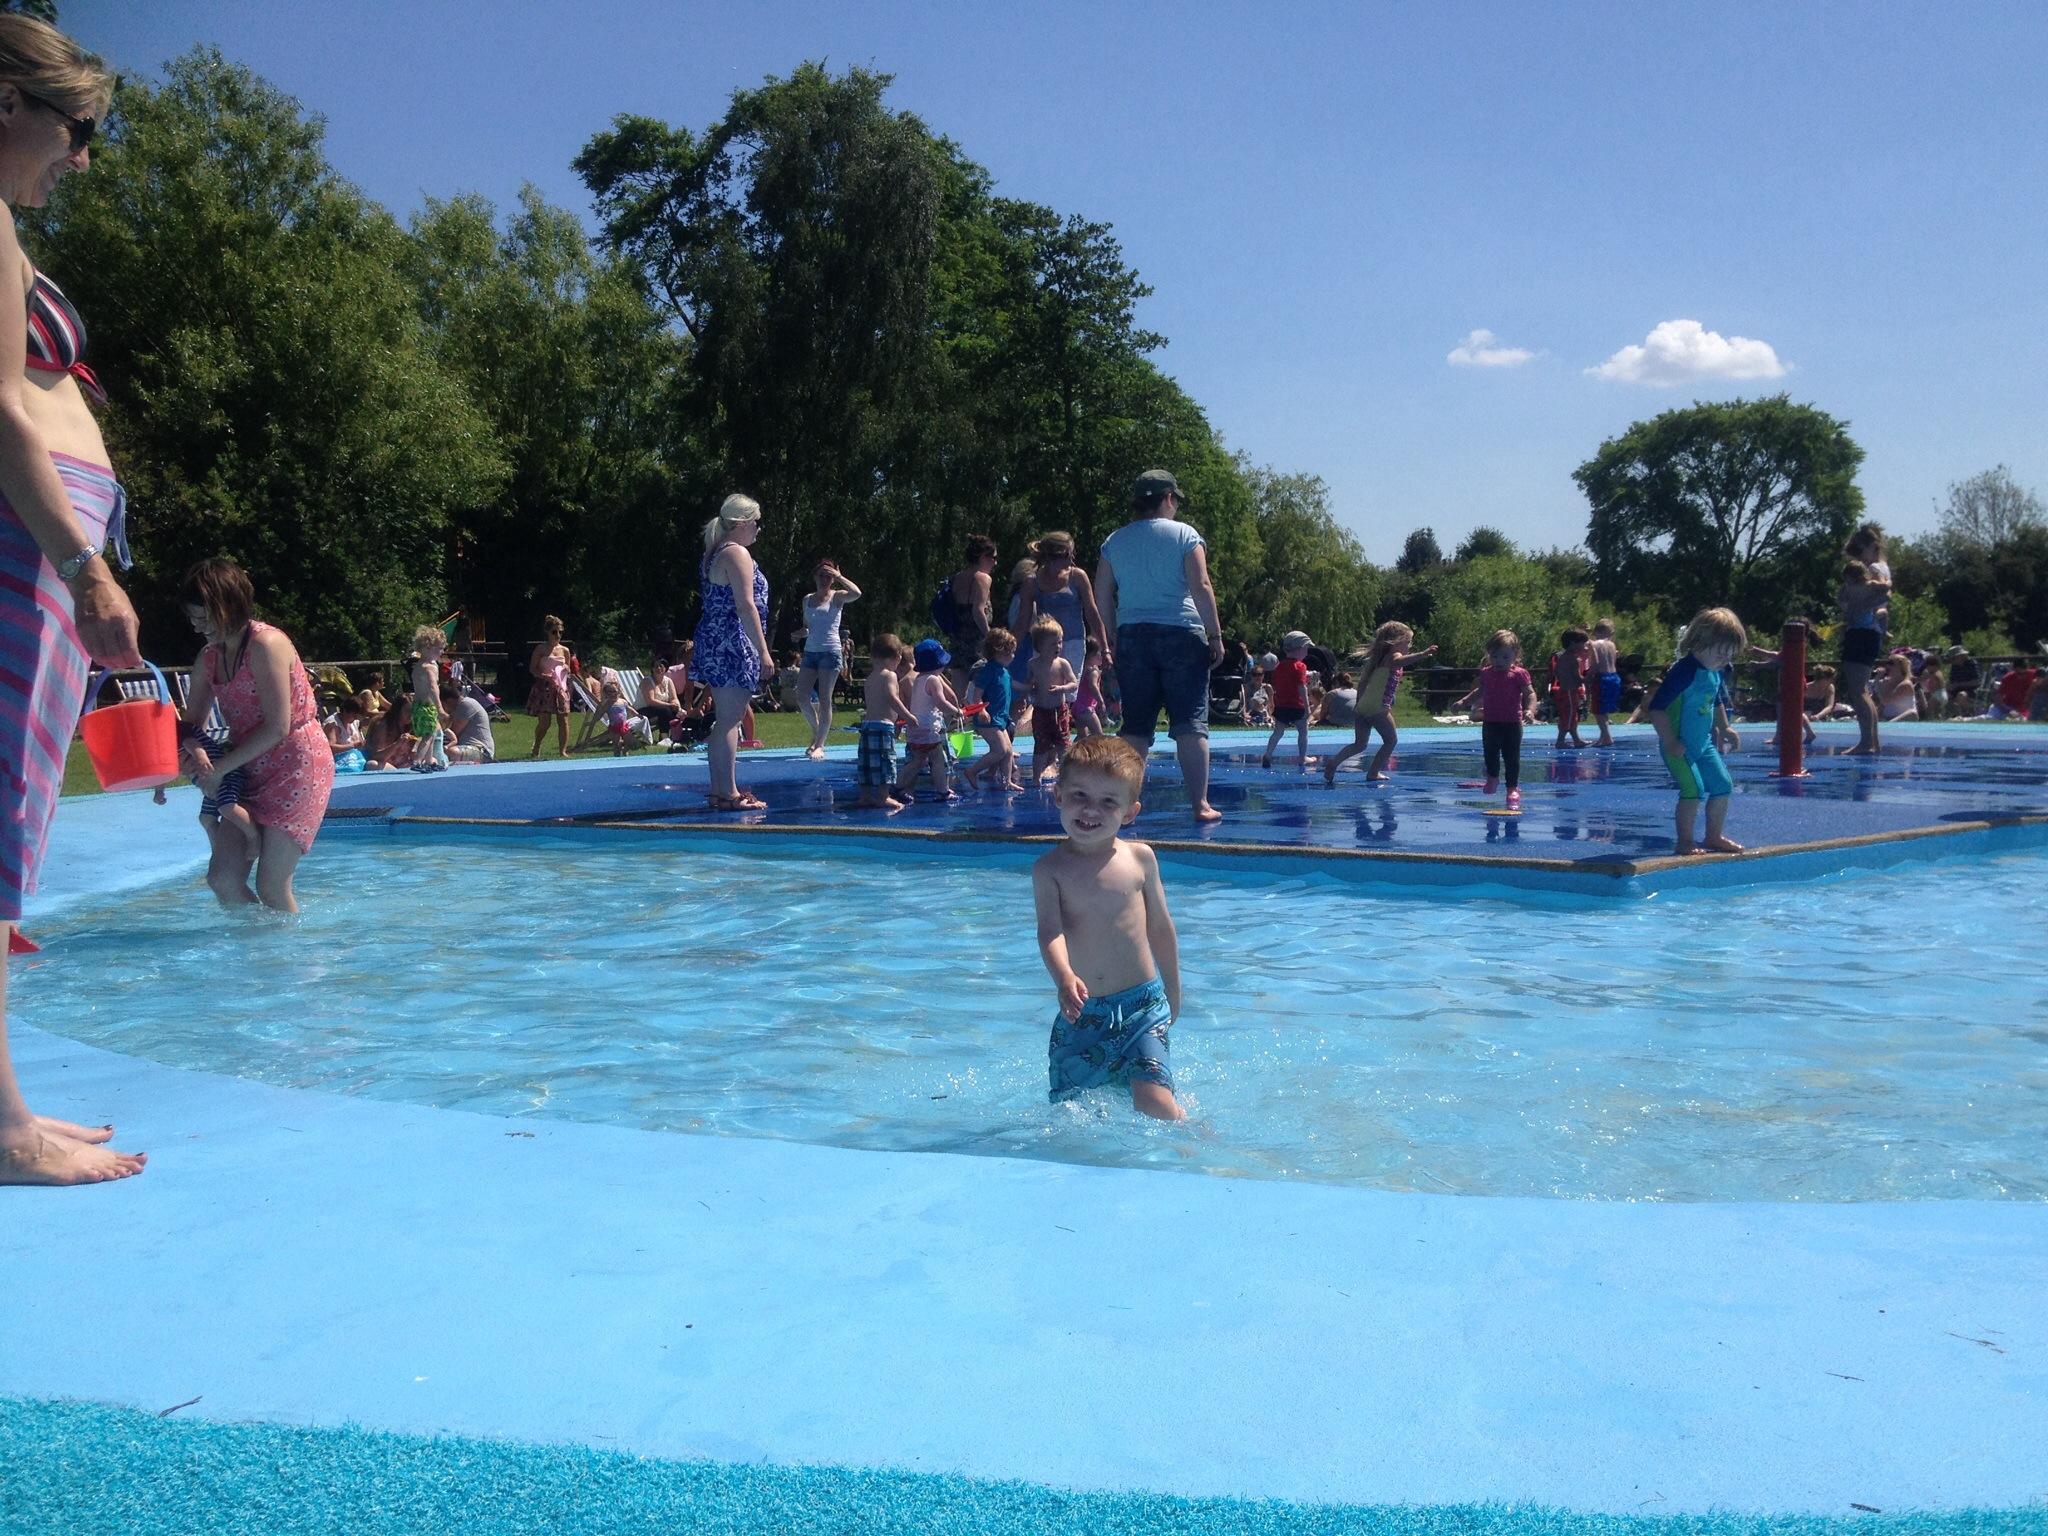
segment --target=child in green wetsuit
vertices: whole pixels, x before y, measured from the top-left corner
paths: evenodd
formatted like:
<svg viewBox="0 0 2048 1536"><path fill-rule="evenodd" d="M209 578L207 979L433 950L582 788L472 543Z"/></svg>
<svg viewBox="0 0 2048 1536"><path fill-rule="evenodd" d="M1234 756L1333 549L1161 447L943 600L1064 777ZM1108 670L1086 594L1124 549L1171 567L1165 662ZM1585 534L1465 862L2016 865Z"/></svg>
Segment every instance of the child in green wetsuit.
<svg viewBox="0 0 2048 1536"><path fill-rule="evenodd" d="M1736 853L1744 850L1723 832L1733 782L1721 756L1723 742L1730 751L1739 747L1739 736L1729 723L1726 706L1726 672L1747 643L1746 630L1733 610L1713 607L1696 615L1682 636L1683 657L1668 672L1648 705L1648 714L1679 792L1675 823L1676 851L1683 856L1704 851ZM1706 802L1706 836L1699 844L1693 838L1700 801Z"/></svg>

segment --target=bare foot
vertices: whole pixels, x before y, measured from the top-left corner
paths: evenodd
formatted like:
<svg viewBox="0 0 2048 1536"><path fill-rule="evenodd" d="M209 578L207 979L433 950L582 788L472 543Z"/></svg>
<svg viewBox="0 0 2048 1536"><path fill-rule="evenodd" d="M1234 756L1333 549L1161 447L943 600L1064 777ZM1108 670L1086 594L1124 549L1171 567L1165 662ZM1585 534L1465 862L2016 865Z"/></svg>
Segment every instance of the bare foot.
<svg viewBox="0 0 2048 1536"><path fill-rule="evenodd" d="M1211 823L1220 822L1223 818L1223 814L1204 800L1193 807L1194 819L1199 823Z"/></svg>
<svg viewBox="0 0 2048 1536"><path fill-rule="evenodd" d="M1739 853L1745 851L1743 845L1723 835L1707 839L1703 846L1706 851L1722 853Z"/></svg>
<svg viewBox="0 0 2048 1536"><path fill-rule="evenodd" d="M122 1153L107 1147L90 1145L32 1127L15 1142L0 1144L0 1185L66 1186L111 1181L141 1173L146 1162L146 1155Z"/></svg>
<svg viewBox="0 0 2048 1536"><path fill-rule="evenodd" d="M1334 789L1337 770L1337 763L1333 760L1324 761L1322 766L1326 787Z"/></svg>
<svg viewBox="0 0 2048 1536"><path fill-rule="evenodd" d="M825 755L824 749L816 746L806 748L805 756L812 760L822 760Z"/></svg>
<svg viewBox="0 0 2048 1536"><path fill-rule="evenodd" d="M110 1142L115 1132L111 1124L95 1127L87 1127L73 1122L36 1114L33 1119L37 1128L47 1133L94 1146Z"/></svg>
<svg viewBox="0 0 2048 1536"><path fill-rule="evenodd" d="M1705 850L1695 845L1687 843L1676 845L1675 853L1680 856L1692 856L1702 854Z"/></svg>

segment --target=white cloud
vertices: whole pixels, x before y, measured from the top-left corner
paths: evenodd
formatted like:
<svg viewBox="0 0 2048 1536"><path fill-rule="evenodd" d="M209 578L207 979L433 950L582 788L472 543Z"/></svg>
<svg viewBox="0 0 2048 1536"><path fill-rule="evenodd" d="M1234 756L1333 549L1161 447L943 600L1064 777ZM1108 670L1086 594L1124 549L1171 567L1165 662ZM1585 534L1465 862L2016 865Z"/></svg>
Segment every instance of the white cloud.
<svg viewBox="0 0 2048 1536"><path fill-rule="evenodd" d="M1500 346L1494 333L1486 329L1475 329L1468 334L1464 341L1448 353L1447 362L1455 367L1503 368L1520 366L1532 360L1536 353L1524 348Z"/></svg>
<svg viewBox="0 0 2048 1536"><path fill-rule="evenodd" d="M1639 385L1680 385L1702 381L1780 378L1788 370L1771 345L1758 339L1723 336L1690 319L1672 319L1656 325L1641 345L1624 346L1602 364L1585 370L1596 377Z"/></svg>

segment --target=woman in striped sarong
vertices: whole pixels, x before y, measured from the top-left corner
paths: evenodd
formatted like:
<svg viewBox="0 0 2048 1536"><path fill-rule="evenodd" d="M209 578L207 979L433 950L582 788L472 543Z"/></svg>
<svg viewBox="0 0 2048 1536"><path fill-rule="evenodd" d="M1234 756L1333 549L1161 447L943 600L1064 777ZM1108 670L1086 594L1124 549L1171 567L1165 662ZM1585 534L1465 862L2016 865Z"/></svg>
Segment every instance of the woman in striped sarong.
<svg viewBox="0 0 2048 1536"><path fill-rule="evenodd" d="M0 197L8 215L0 218L0 934L13 949L24 896L34 888L91 664L139 665L136 616L101 551L125 558L124 501L87 399L105 399L84 360L86 329L59 287L29 264L17 240L11 209L41 206L63 175L89 167L88 144L112 100L112 75L55 28L21 15L0 15ZM145 1157L112 1149L112 1127L88 1127L31 1113L16 1079L6 1038L4 968L0 968L0 1184L82 1184L140 1173Z"/></svg>

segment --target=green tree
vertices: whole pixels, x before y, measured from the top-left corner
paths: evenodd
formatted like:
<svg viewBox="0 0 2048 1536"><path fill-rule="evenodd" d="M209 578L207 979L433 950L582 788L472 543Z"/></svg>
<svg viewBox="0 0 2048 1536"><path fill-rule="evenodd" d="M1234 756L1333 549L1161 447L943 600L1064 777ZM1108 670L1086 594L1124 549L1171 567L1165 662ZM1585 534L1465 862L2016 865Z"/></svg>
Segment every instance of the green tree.
<svg viewBox="0 0 2048 1536"><path fill-rule="evenodd" d="M808 63L785 79L735 93L726 116L701 136L647 118L625 117L591 141L574 163L596 200L608 247L629 257L693 344L674 436L697 433L734 488L758 494L767 509L758 553L774 582L792 597L801 569L853 527L899 527L907 508L889 495L898 464L912 449L912 423L929 398L931 272L948 169L938 144L915 117L883 106L888 76L855 69L837 78Z"/></svg>
<svg viewBox="0 0 2048 1536"><path fill-rule="evenodd" d="M883 100L889 77L856 69L837 77L811 65L735 95L724 118L700 134L643 118L619 118L575 162L598 203L608 248L623 255L690 342L666 435L723 487L752 489L768 506L759 553L787 611L773 629L784 631L813 557L834 553L869 593L857 613L870 626L903 620L920 629L933 583L956 564L967 531L990 532L1009 559L1031 535L1057 526L1075 533L1085 561L1123 518L1126 487L1142 468L1171 465L1190 494L1190 513L1209 541L1226 615L1258 547L1251 494L1197 405L1147 359L1164 340L1137 325L1135 307L1148 291L1126 264L1109 227L993 196L987 172Z"/></svg>
<svg viewBox="0 0 2048 1536"><path fill-rule="evenodd" d="M2020 648L2030 650L2048 639L2048 528L2023 526L2003 539L1982 548L1963 547L1943 563L1941 577L1934 594L1946 611L1953 632L1989 631L2006 635Z"/></svg>
<svg viewBox="0 0 2048 1536"><path fill-rule="evenodd" d="M1328 505L1328 488L1322 478L1255 467L1239 456L1238 470L1252 497L1258 547L1248 568L1253 574L1235 589L1233 622L1225 626L1239 634L1271 644L1288 629L1301 628L1332 649L1342 651L1370 635L1382 581L1355 538L1338 524Z"/></svg>
<svg viewBox="0 0 2048 1536"><path fill-rule="evenodd" d="M1411 531L1404 542L1401 554L1397 557L1395 569L1402 574L1415 575L1426 572L1444 563L1441 547L1431 527L1422 527Z"/></svg>
<svg viewBox="0 0 2048 1536"><path fill-rule="evenodd" d="M2038 494L2018 484L2007 467L2002 465L1950 485L1946 501L1940 510L1938 540L1949 553L1988 549L2026 530L2048 527L2048 515Z"/></svg>
<svg viewBox="0 0 2048 1536"><path fill-rule="evenodd" d="M1558 581L1541 563L1508 555L1483 555L1442 568L1432 579L1432 611L1424 640L1440 646L1438 661L1447 665L1478 666L1485 660L1485 642L1498 628L1516 632L1532 670L1555 647L1559 633L1568 626L1586 627L1595 618L1593 593L1587 586Z"/></svg>
<svg viewBox="0 0 2048 1536"><path fill-rule="evenodd" d="M1611 599L1663 598L1677 611L1720 602L1769 621L1828 588L1837 550L1864 508L1854 477L1864 454L1839 420L1781 395L1763 400L1695 404L1634 425L1573 472L1591 507L1587 544L1596 566L1598 591Z"/></svg>
<svg viewBox="0 0 2048 1536"><path fill-rule="evenodd" d="M499 495L464 509L457 527L454 596L512 647L536 636L545 611L563 615L573 644L606 648L633 657L650 624L675 617L680 591L674 575L695 565L696 524L676 516L684 479L672 470L673 387L687 347L644 297L630 268L596 261L573 214L550 206L529 185L501 232L494 209L483 198L430 199L412 222L405 269L441 364L461 380L488 417L510 468ZM712 492L700 482L693 499L701 506Z"/></svg>
<svg viewBox="0 0 2048 1536"><path fill-rule="evenodd" d="M416 624L446 612L445 562L453 514L491 492L504 471L490 429L460 386L437 369L400 266L404 239L392 221L332 173L322 151L323 125L249 71L202 47L170 63L160 89L130 81L88 176L67 179L62 196L30 233L34 258L58 276L91 324L96 364L112 399L103 421L115 465L129 492L138 569L131 579L149 647L176 655L194 643L175 599L183 568L199 557L227 553L249 568L261 603L309 655L383 655Z"/></svg>
<svg viewBox="0 0 2048 1536"><path fill-rule="evenodd" d="M1456 548L1453 559L1459 562L1484 556L1513 556L1516 552L1514 546L1504 533L1490 526L1483 525L1473 528Z"/></svg>

